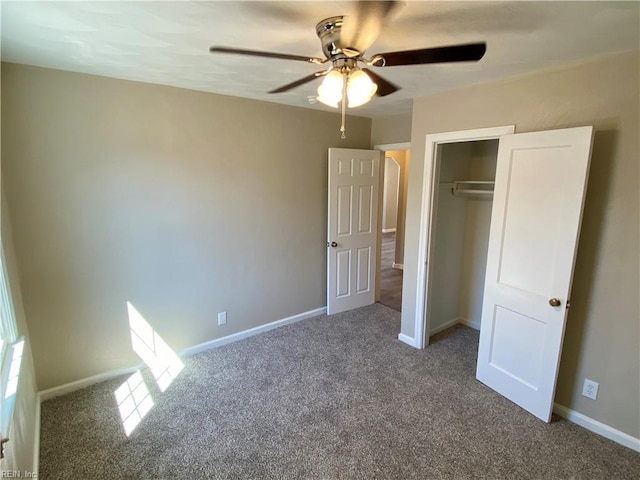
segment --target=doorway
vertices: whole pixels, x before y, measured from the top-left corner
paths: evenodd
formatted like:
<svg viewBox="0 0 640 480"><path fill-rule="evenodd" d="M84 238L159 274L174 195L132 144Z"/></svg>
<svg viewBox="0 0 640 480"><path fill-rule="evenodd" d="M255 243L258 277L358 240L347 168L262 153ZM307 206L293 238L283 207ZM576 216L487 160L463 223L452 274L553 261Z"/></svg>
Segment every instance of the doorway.
<svg viewBox="0 0 640 480"><path fill-rule="evenodd" d="M431 336L459 323L479 330L481 317L492 205L498 147L498 139L443 144L438 147L434 172L433 207L429 261L427 273L429 279L426 300L429 330L426 335Z"/></svg>
<svg viewBox="0 0 640 480"><path fill-rule="evenodd" d="M402 309L402 296L405 216L410 156L410 142L395 144L377 145L373 148L384 151L384 159L381 182L380 224L378 245L379 249L377 297L379 302L398 311Z"/></svg>
<svg viewBox="0 0 640 480"><path fill-rule="evenodd" d="M432 242L430 241L435 222L431 221L436 206L433 201L434 192L438 186L435 180L438 155L444 145L453 143L470 142L486 140L498 140L502 137L514 133L516 127L510 126L495 127L464 131L427 135L425 149L425 167L422 182L422 200L419 229L420 235L418 245L418 257L415 282L417 292L424 292L424 295L416 295L415 314L413 325L413 337L401 332L398 336L399 340L419 349L425 348L429 344L430 318L427 314L428 280L434 279L432 275L428 276L429 270L426 266L433 263L431 255Z"/></svg>

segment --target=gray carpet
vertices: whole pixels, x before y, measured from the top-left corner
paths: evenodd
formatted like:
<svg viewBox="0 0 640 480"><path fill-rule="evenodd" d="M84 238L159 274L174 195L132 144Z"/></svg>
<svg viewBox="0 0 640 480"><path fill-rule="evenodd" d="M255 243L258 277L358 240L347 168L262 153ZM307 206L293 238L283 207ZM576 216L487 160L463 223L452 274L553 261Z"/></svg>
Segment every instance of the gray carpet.
<svg viewBox="0 0 640 480"><path fill-rule="evenodd" d="M113 393L125 379L110 381L42 403L40 479L198 479L237 478L272 479L456 479L477 478L500 479L585 479L640 478L640 455L559 418L546 425L476 381L474 377L478 332L459 325L436 336L432 346L420 352L397 341L400 313L379 304L346 313L303 321L188 358L183 371L165 392L151 391L156 404L128 438L124 435Z"/></svg>

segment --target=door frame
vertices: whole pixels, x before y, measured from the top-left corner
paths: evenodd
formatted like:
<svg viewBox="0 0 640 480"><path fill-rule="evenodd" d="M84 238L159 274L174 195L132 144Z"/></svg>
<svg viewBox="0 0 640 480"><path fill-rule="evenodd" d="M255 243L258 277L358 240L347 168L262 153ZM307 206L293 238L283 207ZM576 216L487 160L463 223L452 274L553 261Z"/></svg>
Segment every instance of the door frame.
<svg viewBox="0 0 640 480"><path fill-rule="evenodd" d="M429 328L428 307L426 303L428 285L430 280L427 276L431 269L427 267L427 263L433 253L431 244L434 213L434 197L435 169L439 144L456 143L470 141L491 140L500 139L503 135L515 134L515 125L501 126L477 129L447 132L426 135L424 167L422 183L422 200L420 210L418 257L416 284L416 303L414 323L414 336L412 340L400 332L398 339L420 350L429 345Z"/></svg>
<svg viewBox="0 0 640 480"><path fill-rule="evenodd" d="M377 303L380 299L380 277L381 259L382 237L381 229L379 227L377 234L376 242L377 254L377 270L375 290L375 300ZM384 152L392 150L411 150L411 142L398 142L400 143L378 144L373 146L373 150L379 150L383 152L383 160L385 157ZM378 223L381 226L382 218L382 195L379 196ZM382 170L380 177L380 192L383 188L384 174L384 170ZM382 166L380 167L383 169L383 162L381 162ZM406 175L409 172L405 172Z"/></svg>

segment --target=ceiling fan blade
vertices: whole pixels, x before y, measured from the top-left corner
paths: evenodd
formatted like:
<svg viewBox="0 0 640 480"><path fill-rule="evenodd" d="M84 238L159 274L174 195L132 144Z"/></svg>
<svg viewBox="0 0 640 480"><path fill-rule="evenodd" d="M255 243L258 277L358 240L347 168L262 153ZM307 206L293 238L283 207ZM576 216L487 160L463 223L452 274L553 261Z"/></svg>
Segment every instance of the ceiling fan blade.
<svg viewBox="0 0 640 480"><path fill-rule="evenodd" d="M393 93L399 90L400 88L370 70L366 68L361 69L366 72L374 83L377 85L376 95L382 97Z"/></svg>
<svg viewBox="0 0 640 480"><path fill-rule="evenodd" d="M284 92L299 86L309 82L319 77L326 75L328 72L328 70L323 70L315 73L278 88L268 92L271 94Z"/></svg>
<svg viewBox="0 0 640 480"><path fill-rule="evenodd" d="M396 66L439 63L471 61L478 61L483 57L486 51L486 43L477 43L431 48L403 51L375 54L372 59L372 65L377 66Z"/></svg>
<svg viewBox="0 0 640 480"><path fill-rule="evenodd" d="M395 1L356 1L353 14L344 16L340 39L340 43L344 48L358 50L361 54L372 45L379 35L382 27L393 10L399 2Z"/></svg>
<svg viewBox="0 0 640 480"><path fill-rule="evenodd" d="M252 56L272 58L289 60L302 61L310 63L324 63L326 60L318 58L272 52L258 51L218 46L213 46L208 50L212 53L216 53L235 54Z"/></svg>

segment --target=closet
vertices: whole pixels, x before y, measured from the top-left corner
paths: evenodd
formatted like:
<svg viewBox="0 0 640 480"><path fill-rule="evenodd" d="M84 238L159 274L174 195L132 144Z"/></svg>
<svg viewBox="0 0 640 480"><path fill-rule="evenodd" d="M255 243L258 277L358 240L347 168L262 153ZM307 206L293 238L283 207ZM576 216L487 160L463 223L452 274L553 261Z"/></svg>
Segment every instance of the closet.
<svg viewBox="0 0 640 480"><path fill-rule="evenodd" d="M456 323L463 323L480 329L476 375L478 380L546 422L550 420L568 310L594 130L591 126L546 131L514 133L514 125L426 135L422 208L418 242L417 287L426 294L416 296L416 311L413 338L403 331L397 338L421 349L433 334Z"/></svg>
<svg viewBox="0 0 640 480"><path fill-rule="evenodd" d="M457 323L480 329L492 205L498 147L498 139L441 144L436 157L433 197L430 256L432 264L428 270L430 288L426 302L430 328L429 335L433 335Z"/></svg>

